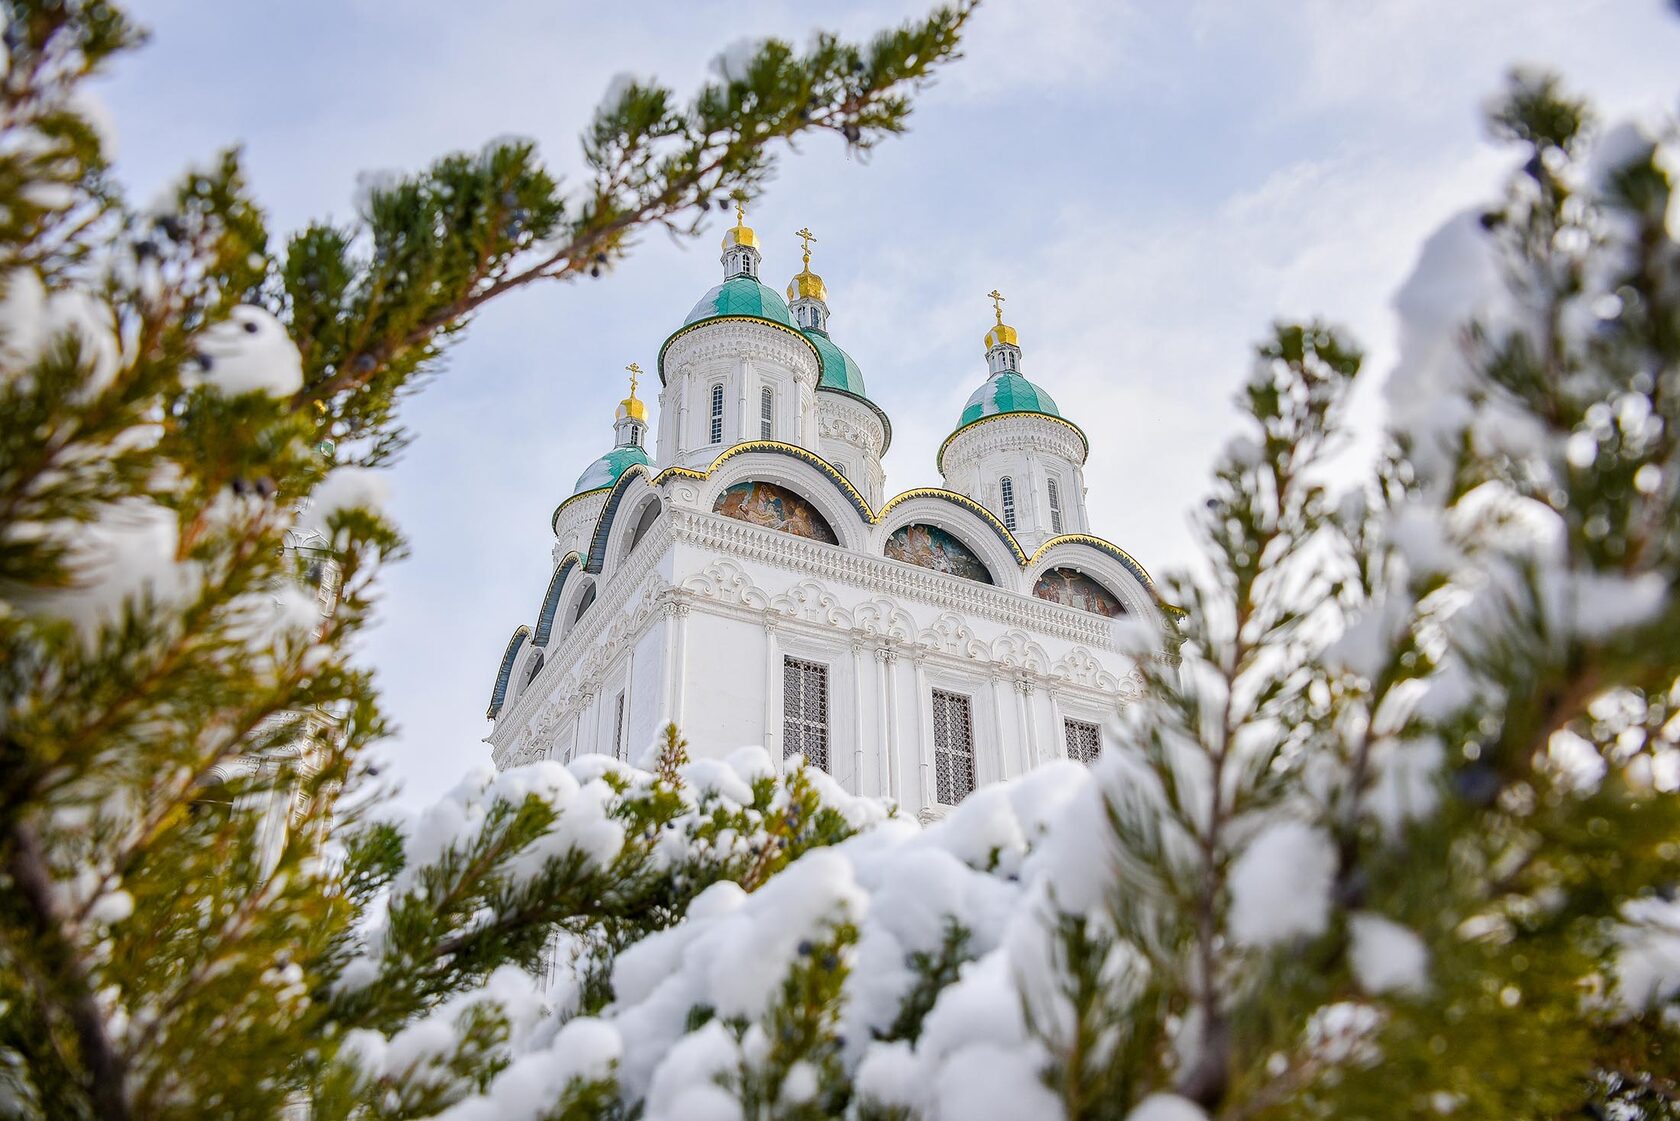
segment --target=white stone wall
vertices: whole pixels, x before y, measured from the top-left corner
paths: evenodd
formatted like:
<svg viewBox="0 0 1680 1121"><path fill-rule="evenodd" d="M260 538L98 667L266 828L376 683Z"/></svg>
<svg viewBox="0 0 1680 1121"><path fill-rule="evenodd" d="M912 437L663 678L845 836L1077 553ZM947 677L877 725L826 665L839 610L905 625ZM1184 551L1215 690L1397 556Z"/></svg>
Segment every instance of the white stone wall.
<svg viewBox="0 0 1680 1121"><path fill-rule="evenodd" d="M761 391L768 387L774 397L772 439L816 450L818 414L815 388L820 372L816 355L806 340L796 332L753 321L725 320L700 325L672 342L662 361L666 379L660 395L660 418L657 462L662 466L705 467L731 444L762 438ZM723 420L721 441L710 440L710 397L715 384L723 387Z"/></svg>
<svg viewBox="0 0 1680 1121"><path fill-rule="evenodd" d="M819 441L815 450L838 468L874 508L882 506L885 494L885 477L881 460L885 445L885 429L879 417L860 402L839 393L819 391L816 395Z"/></svg>
<svg viewBox="0 0 1680 1121"><path fill-rule="evenodd" d="M895 797L909 809L935 813L931 690L948 689L971 697L978 784L1005 778L1064 752L1062 719L1072 717L1105 723L1142 687L1114 621L1031 597L1038 568L1000 567L999 588L887 560L878 551L895 521L854 528L853 548L827 545L712 515L709 503L731 479L722 470L703 483L683 479L663 487L668 512L637 548L602 575L596 604L570 629L558 623L575 593L564 595L542 672L511 699L490 738L498 765L591 752L613 753L617 695L626 693L629 756L637 760L669 719L678 722L696 755L721 755L747 743L782 750L782 658L791 655L828 666L831 771L847 789ZM744 455L753 476L797 482L803 463ZM1141 586L1122 587L1119 570L1103 573L1137 615L1153 618L1153 603ZM998 547L982 554L990 565L1007 555Z"/></svg>
<svg viewBox="0 0 1680 1121"><path fill-rule="evenodd" d="M1012 478L1015 496L1015 536L1029 552L1057 533L1053 525L1049 493L1049 480L1057 482L1062 518L1060 533L1089 533L1083 472L1086 450L1078 435L1069 426L1032 414L1004 414L974 425L958 434L944 450L942 461L946 487L976 500L1004 519L1000 480Z"/></svg>

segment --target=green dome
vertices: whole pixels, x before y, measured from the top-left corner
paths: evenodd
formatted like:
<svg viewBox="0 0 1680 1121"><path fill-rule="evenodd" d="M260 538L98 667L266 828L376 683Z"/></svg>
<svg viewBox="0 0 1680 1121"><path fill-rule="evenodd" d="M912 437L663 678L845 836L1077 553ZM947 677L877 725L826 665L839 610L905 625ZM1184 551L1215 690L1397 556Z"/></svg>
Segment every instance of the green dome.
<svg viewBox="0 0 1680 1121"><path fill-rule="evenodd" d="M614 448L591 464L579 478L574 489L574 495L612 486L633 465L650 465L650 459L645 450L637 445Z"/></svg>
<svg viewBox="0 0 1680 1121"><path fill-rule="evenodd" d="M773 289L750 277L742 275L733 277L714 287L703 296L684 321L684 326L715 318L737 316L757 317L790 327L794 324L785 300Z"/></svg>
<svg viewBox="0 0 1680 1121"><path fill-rule="evenodd" d="M969 399L959 421L960 428L989 415L1013 412L1039 413L1057 417L1061 415L1054 401L1047 392L1013 371L1006 371L989 378Z"/></svg>
<svg viewBox="0 0 1680 1121"><path fill-rule="evenodd" d="M835 389L861 397L866 396L861 370L851 356L832 341L825 331L814 329L807 329L802 332L812 343L821 357L821 372L819 388Z"/></svg>

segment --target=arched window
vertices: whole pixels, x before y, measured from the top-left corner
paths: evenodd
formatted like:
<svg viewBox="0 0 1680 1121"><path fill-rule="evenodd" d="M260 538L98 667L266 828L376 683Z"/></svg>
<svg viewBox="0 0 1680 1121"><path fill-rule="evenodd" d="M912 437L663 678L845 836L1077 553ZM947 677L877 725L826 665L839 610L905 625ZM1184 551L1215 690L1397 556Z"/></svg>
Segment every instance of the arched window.
<svg viewBox="0 0 1680 1121"><path fill-rule="evenodd" d="M771 388L766 387L761 390L761 438L768 440L773 438L773 420L774 396Z"/></svg>
<svg viewBox="0 0 1680 1121"><path fill-rule="evenodd" d="M1063 517L1059 494L1058 482L1054 479L1047 480L1049 507L1052 533L1059 534L1063 531Z"/></svg>
<svg viewBox="0 0 1680 1121"><path fill-rule="evenodd" d="M638 424L632 424L628 426L629 433L628 437L630 446L641 447L643 438L642 431L642 426Z"/></svg>
<svg viewBox="0 0 1680 1121"><path fill-rule="evenodd" d="M1016 530L1017 525L1014 487L1012 477L1004 476L1000 482L1000 490L1002 519L1006 528L1012 532Z"/></svg>
<svg viewBox="0 0 1680 1121"><path fill-rule="evenodd" d="M718 444L722 442L723 430L724 389L722 382L712 385L710 400L709 443Z"/></svg>

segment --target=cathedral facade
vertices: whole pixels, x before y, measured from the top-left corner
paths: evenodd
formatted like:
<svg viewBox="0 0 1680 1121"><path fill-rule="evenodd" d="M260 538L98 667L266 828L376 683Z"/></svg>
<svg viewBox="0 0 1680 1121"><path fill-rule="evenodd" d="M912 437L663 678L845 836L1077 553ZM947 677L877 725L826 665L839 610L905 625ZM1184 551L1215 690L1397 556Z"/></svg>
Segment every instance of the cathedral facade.
<svg viewBox="0 0 1680 1121"><path fill-rule="evenodd" d="M1018 774L1051 757L1094 758L1113 716L1143 687L1122 636L1142 623L1166 642L1174 609L1161 603L1145 570L1119 547L1090 532L1085 499L1086 436L1022 370L1019 340L993 294L996 322L985 336L986 373L937 455L943 485L887 495L881 460L892 440L889 417L868 397L858 364L830 338L826 285L811 269L808 232L803 267L782 295L761 281L759 240L739 212L722 245L723 280L700 300L658 353L659 415L655 430L633 381L614 418L615 446L588 468L553 514L554 572L532 623L516 628L498 667L488 713L497 766L593 753L637 760L667 722L676 722L698 756L761 743L777 756L799 752L853 792L887 796L925 817L937 816L979 785Z"/></svg>

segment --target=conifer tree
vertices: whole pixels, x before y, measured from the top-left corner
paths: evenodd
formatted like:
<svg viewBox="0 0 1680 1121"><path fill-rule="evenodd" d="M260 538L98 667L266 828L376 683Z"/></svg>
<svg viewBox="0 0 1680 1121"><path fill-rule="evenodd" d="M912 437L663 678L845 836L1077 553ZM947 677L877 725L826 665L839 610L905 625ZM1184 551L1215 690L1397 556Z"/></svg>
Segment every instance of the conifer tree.
<svg viewBox="0 0 1680 1121"><path fill-rule="evenodd" d="M377 186L354 224L311 226L276 242L231 150L189 173L152 209L129 205L111 179L85 82L143 36L108 0L5 0L4 66L0 71L0 1079L0 1116L61 1118L268 1117L307 1103L329 1118L346 1084L338 1052L355 1031L394 1032L512 963L533 968L556 928L574 932L584 961L680 914L689 896L715 878L765 875L841 827L797 781L763 778L736 809L690 822L698 855L672 854L660 835L698 812L693 797L663 779L602 817L602 831L639 830L617 855L595 861L570 846L533 856L540 839L567 832L548 800L519 797L485 806L470 835L416 859L399 829L361 816L371 797L358 760L386 728L366 671L347 660L348 644L368 620L375 572L403 552L402 537L378 509L378 468L403 446L397 402L440 369L448 346L488 301L527 285L604 277L649 228L697 235L710 209L763 190L784 141L825 132L862 151L904 128L913 91L954 55L970 6L951 6L859 45L818 33L803 51L773 39L727 53L712 80L686 101L653 81L617 81L583 133L584 174L570 184L547 172L530 142L497 142ZM490 1076L503 1021L485 1011L442 1067L479 1084ZM410 1116L449 1095L410 1083L353 1103L368 1116ZM361 924L375 900L387 900L376 949Z"/></svg>

